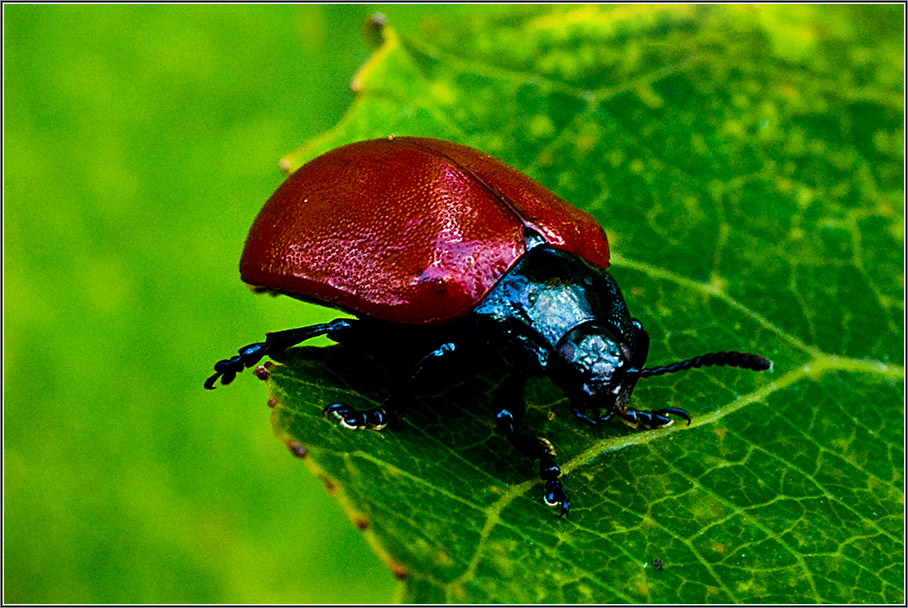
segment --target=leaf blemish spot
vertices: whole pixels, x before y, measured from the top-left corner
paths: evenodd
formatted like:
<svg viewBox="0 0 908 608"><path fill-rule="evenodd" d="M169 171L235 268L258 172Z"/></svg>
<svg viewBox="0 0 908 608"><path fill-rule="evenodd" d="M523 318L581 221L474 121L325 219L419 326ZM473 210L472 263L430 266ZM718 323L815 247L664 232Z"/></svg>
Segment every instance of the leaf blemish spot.
<svg viewBox="0 0 908 608"><path fill-rule="evenodd" d="M395 578L402 581L407 579L408 575L407 569L400 564L395 562L390 563L390 568Z"/></svg>
<svg viewBox="0 0 908 608"><path fill-rule="evenodd" d="M319 479L323 482L325 489L329 494L333 494L336 487L333 481L332 481L327 477L323 475L319 475Z"/></svg>
<svg viewBox="0 0 908 608"><path fill-rule="evenodd" d="M260 365L255 367L254 372L255 377L260 380L264 381L269 379L271 374L269 368L265 365Z"/></svg>
<svg viewBox="0 0 908 608"><path fill-rule="evenodd" d="M275 398L271 397L270 397L267 402L268 407L272 409L277 405L277 402Z"/></svg>
<svg viewBox="0 0 908 608"><path fill-rule="evenodd" d="M363 518L354 518L354 524L359 530L364 531L368 529L370 525L369 521Z"/></svg>
<svg viewBox="0 0 908 608"><path fill-rule="evenodd" d="M292 455L298 458L305 458L308 454L308 450L303 446L294 442L288 443L288 447Z"/></svg>

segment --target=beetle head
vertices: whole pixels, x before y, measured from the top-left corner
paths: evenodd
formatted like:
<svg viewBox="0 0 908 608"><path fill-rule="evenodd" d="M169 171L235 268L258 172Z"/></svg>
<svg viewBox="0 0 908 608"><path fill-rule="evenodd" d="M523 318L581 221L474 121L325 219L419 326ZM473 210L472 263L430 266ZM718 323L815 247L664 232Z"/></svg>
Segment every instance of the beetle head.
<svg viewBox="0 0 908 608"><path fill-rule="evenodd" d="M632 345L605 326L594 323L586 323L571 330L560 340L557 350L560 366L563 371L555 379L576 403L585 407L612 410L626 408L639 375L636 371L646 356L646 345Z"/></svg>

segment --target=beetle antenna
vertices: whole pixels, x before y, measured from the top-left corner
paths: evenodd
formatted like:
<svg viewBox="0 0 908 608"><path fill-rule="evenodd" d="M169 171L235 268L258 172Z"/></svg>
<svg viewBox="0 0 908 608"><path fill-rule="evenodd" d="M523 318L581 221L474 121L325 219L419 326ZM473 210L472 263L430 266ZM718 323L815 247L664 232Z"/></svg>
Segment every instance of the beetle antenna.
<svg viewBox="0 0 908 608"><path fill-rule="evenodd" d="M637 370L628 370L632 373L636 372L639 377L646 377L655 376L687 370L693 368L716 366L723 366L736 367L758 371L770 370L772 363L762 356L734 351L723 352L709 353L668 365L650 368L644 368Z"/></svg>

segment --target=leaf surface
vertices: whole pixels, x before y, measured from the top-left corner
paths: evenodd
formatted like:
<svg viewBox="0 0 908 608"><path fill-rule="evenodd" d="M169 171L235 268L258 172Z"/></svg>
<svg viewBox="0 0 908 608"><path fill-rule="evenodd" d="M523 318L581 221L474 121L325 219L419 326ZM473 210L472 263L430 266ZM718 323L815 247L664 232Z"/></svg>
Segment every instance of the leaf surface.
<svg viewBox="0 0 908 608"><path fill-rule="evenodd" d="M903 407L902 12L897 6L705 6L503 7L452 24L430 23L420 37L402 39L386 27L383 45L353 81L359 98L339 127L282 160L287 171L339 144L390 134L449 138L495 155L596 216L609 233L615 275L633 312L652 335L650 366L720 349L758 352L775 362L766 374L718 368L640 381L631 403L637 408L684 407L694 423L646 432L602 424L592 429L574 422L562 394L546 380L530 383L525 429L548 437L556 447L572 503L571 519L559 519L543 506L535 466L523 460L494 427L489 393L503 378L493 370L428 396L397 425L382 432L348 432L319 415L325 404L340 401L362 410L380 405L390 389L379 367L339 348L297 348L271 374L274 429L326 484L403 583L399 599L411 602L891 602L903 602Z"/></svg>

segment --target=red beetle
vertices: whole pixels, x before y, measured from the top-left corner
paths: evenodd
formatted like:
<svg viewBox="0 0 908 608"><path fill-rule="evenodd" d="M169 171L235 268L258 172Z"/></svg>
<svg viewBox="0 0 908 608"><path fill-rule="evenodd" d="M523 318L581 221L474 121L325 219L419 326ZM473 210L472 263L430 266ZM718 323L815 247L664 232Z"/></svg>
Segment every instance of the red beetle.
<svg viewBox="0 0 908 608"><path fill-rule="evenodd" d="M590 215L568 204L533 180L492 157L462 145L430 138L391 137L345 145L310 161L287 179L264 205L251 228L240 263L241 278L255 288L347 310L358 317L266 334L266 341L243 347L237 356L218 362L204 387L212 389L219 377L224 385L265 357L322 334L337 342L377 353L392 350L412 388L431 364L442 359L503 361L513 373L494 393L497 426L526 457L540 461L540 478L545 482L544 501L567 515L569 504L550 442L521 433L519 427L525 407L522 390L529 376L548 376L568 395L573 415L591 425L617 415L627 423L652 428L669 425L673 414L691 422L688 413L675 407L644 412L627 406L638 378L716 364L763 371L771 366L764 357L731 351L706 354L663 367L645 368L650 337L637 319L631 318L617 285L608 273L609 249L605 232ZM410 389L392 405L358 412L340 403L324 409L348 428L383 428L409 398Z"/></svg>

